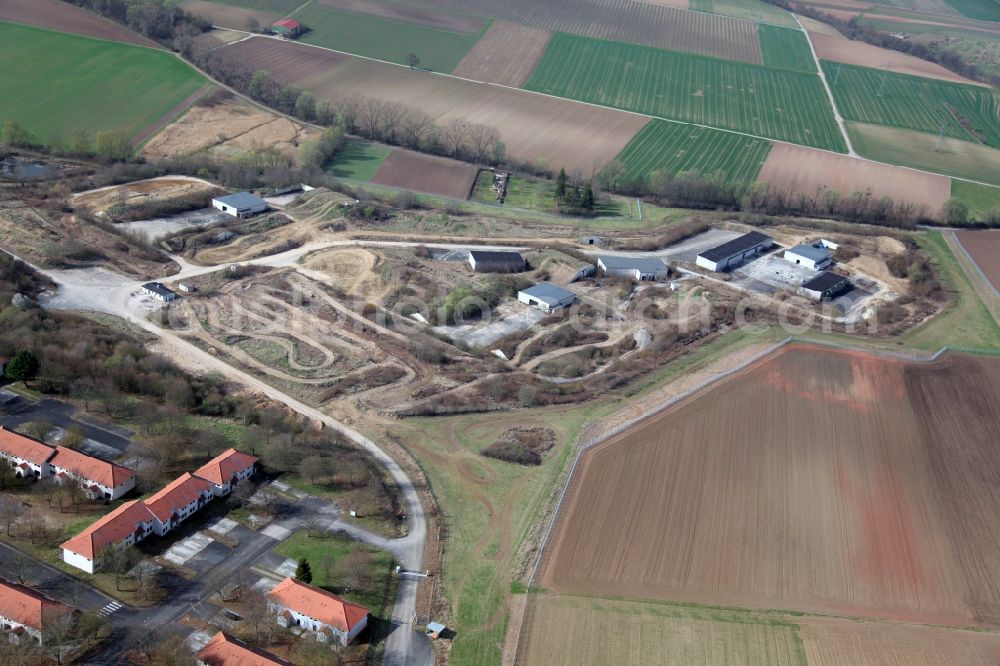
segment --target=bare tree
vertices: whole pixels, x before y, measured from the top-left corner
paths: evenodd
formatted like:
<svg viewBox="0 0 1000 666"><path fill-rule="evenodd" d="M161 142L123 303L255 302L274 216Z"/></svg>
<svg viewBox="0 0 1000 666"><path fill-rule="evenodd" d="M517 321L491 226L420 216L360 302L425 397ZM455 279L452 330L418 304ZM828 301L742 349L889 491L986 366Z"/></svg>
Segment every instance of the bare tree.
<svg viewBox="0 0 1000 666"><path fill-rule="evenodd" d="M5 526L6 533L8 537L12 537L12 525L25 513L26 507L21 499L9 496L0 496L0 520L2 520Z"/></svg>
<svg viewBox="0 0 1000 666"><path fill-rule="evenodd" d="M256 644L266 643L273 633L273 628L276 622L275 617L270 608L266 597L256 589L247 589L241 599L243 610L243 624Z"/></svg>
<svg viewBox="0 0 1000 666"><path fill-rule="evenodd" d="M358 106L358 123L360 131L368 138L373 139L377 139L383 124L384 110L384 104L381 100L371 97L363 97Z"/></svg>
<svg viewBox="0 0 1000 666"><path fill-rule="evenodd" d="M394 102L385 102L382 106L382 135L385 141L392 143L397 143L397 139L403 118L407 115L407 107L402 104Z"/></svg>
<svg viewBox="0 0 1000 666"><path fill-rule="evenodd" d="M446 151L454 158L458 158L463 149L470 132L470 123L466 120L462 118L454 118L447 123L441 130L441 142Z"/></svg>
<svg viewBox="0 0 1000 666"><path fill-rule="evenodd" d="M490 153L491 147L500 140L500 134L496 127L477 123L470 125L468 139L471 148L474 161L481 163L485 162L487 157Z"/></svg>
<svg viewBox="0 0 1000 666"><path fill-rule="evenodd" d="M429 128L433 126L433 120L430 115L419 109L407 107L403 116L399 119L397 135L401 144L411 148L419 148L425 135Z"/></svg>
<svg viewBox="0 0 1000 666"><path fill-rule="evenodd" d="M35 568L35 564L28 558L20 555L16 555L10 559L7 563L8 568L12 576L21 584L26 584Z"/></svg>
<svg viewBox="0 0 1000 666"><path fill-rule="evenodd" d="M142 656L147 663L151 663L155 655L158 638L156 633L148 630L148 628L140 626L134 626L129 628L126 635L125 644L127 650L137 653Z"/></svg>
<svg viewBox="0 0 1000 666"><path fill-rule="evenodd" d="M351 132L357 131L359 124L359 111L361 100L357 95L349 95L335 99L334 106L335 111L344 124L346 130Z"/></svg>
<svg viewBox="0 0 1000 666"><path fill-rule="evenodd" d="M62 664L73 642L75 635L75 618L73 613L68 611L63 606L53 610L43 609L42 616L41 645L44 652L58 664Z"/></svg>
<svg viewBox="0 0 1000 666"><path fill-rule="evenodd" d="M101 555L101 569L115 575L116 589L120 591L122 582L139 560L139 556L134 546L125 542L118 542L105 548Z"/></svg>

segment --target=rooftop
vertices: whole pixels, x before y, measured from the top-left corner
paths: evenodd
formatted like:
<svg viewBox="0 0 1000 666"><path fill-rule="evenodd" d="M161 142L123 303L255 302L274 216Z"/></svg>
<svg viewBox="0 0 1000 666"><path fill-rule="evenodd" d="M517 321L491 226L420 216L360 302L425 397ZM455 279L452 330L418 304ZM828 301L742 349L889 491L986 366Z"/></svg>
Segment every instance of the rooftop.
<svg viewBox="0 0 1000 666"><path fill-rule="evenodd" d="M204 493L211 493L211 485L204 479L196 477L188 473L184 473L144 502L149 511L162 523L167 522L175 510L180 510L198 499Z"/></svg>
<svg viewBox="0 0 1000 666"><path fill-rule="evenodd" d="M55 453L55 449L33 438L23 435L0 426L0 453L9 456L14 456L33 463L40 466L47 462Z"/></svg>
<svg viewBox="0 0 1000 666"><path fill-rule="evenodd" d="M127 468L86 455L62 446L57 446L55 456L48 462L65 470L76 476L112 488L118 487L135 476L135 472Z"/></svg>
<svg viewBox="0 0 1000 666"><path fill-rule="evenodd" d="M570 297L575 298L575 294L573 292L548 282L544 282L535 285L520 292L550 305L560 302Z"/></svg>
<svg viewBox="0 0 1000 666"><path fill-rule="evenodd" d="M748 233L715 247L709 249L701 253L699 256L707 260L715 262L719 261L753 248L761 244L774 241L771 237L757 231L753 231Z"/></svg>
<svg viewBox="0 0 1000 666"><path fill-rule="evenodd" d="M811 245L799 245L786 251L805 257L815 262L820 262L830 258L831 254L828 249Z"/></svg>
<svg viewBox="0 0 1000 666"><path fill-rule="evenodd" d="M197 660L211 666L293 666L292 663L230 636L220 631L197 653Z"/></svg>
<svg viewBox="0 0 1000 666"><path fill-rule="evenodd" d="M313 586L302 583L289 577L277 585L269 594L274 601L285 607L347 632L349 632L369 614L368 608L349 602L334 594Z"/></svg>
<svg viewBox="0 0 1000 666"><path fill-rule="evenodd" d="M91 560L95 558L106 545L123 540L135 530L139 524L152 522L153 516L144 503L138 500L123 504L94 523L76 536L63 543L61 547Z"/></svg>
<svg viewBox="0 0 1000 666"><path fill-rule="evenodd" d="M291 19L284 19L276 21L271 25L283 27L294 30L301 28L301 23L295 20Z"/></svg>
<svg viewBox="0 0 1000 666"><path fill-rule="evenodd" d="M234 448L230 448L204 465L194 472L194 476L207 480L217 485L222 485L228 482L234 476L257 462L259 458L239 451Z"/></svg>
<svg viewBox="0 0 1000 666"><path fill-rule="evenodd" d="M241 192L230 195L214 198L214 200L232 207L238 210L244 210L267 204L263 199L249 192ZM274 25L282 25L284 22L279 22Z"/></svg>
<svg viewBox="0 0 1000 666"><path fill-rule="evenodd" d="M660 258L650 257L628 257L610 256L602 255L597 258L607 269L614 269L637 270L644 272L653 272L666 270L666 266Z"/></svg>
<svg viewBox="0 0 1000 666"><path fill-rule="evenodd" d="M472 250L469 255L477 261L506 262L523 264L524 260L522 256L519 252L511 251L486 251Z"/></svg>
<svg viewBox="0 0 1000 666"><path fill-rule="evenodd" d="M59 614L71 611L69 607L29 587L8 581L0 579L0 616L40 631L47 617L51 614Z"/></svg>
<svg viewBox="0 0 1000 666"><path fill-rule="evenodd" d="M824 271L812 279L802 284L802 288L812 291L817 291L822 292L839 286L850 279L848 278L828 271Z"/></svg>
<svg viewBox="0 0 1000 666"><path fill-rule="evenodd" d="M164 285L158 282L150 282L142 285L144 289L146 289L153 292L164 296L171 295L175 293Z"/></svg>

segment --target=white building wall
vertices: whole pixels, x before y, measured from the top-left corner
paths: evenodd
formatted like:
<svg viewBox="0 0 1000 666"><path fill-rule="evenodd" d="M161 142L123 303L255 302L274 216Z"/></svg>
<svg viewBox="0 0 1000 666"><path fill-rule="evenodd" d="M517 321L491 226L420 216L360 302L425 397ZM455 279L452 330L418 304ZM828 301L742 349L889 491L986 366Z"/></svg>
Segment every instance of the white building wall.
<svg viewBox="0 0 1000 666"><path fill-rule="evenodd" d="M696 265L707 269L713 271L718 271L718 263L704 258L701 256L696 257Z"/></svg>
<svg viewBox="0 0 1000 666"><path fill-rule="evenodd" d="M63 561L90 574L94 574L94 562L77 553L64 548L63 549Z"/></svg>

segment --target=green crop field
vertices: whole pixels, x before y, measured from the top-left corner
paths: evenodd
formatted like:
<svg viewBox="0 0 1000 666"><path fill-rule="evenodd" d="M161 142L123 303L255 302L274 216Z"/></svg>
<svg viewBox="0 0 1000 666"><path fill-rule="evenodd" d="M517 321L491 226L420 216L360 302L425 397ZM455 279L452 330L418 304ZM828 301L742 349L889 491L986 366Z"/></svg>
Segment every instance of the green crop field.
<svg viewBox="0 0 1000 666"><path fill-rule="evenodd" d="M301 41L358 55L401 64L408 64L408 54L415 54L419 59L419 68L442 72L451 72L462 58L478 40L480 36L420 26L331 9L313 3L295 14L295 18L309 28L309 32L302 36Z"/></svg>
<svg viewBox="0 0 1000 666"><path fill-rule="evenodd" d="M782 28L764 24L760 24L758 28L760 42L764 66L808 73L817 73L817 68L806 35L802 30Z"/></svg>
<svg viewBox="0 0 1000 666"><path fill-rule="evenodd" d="M554 36L541 61L525 87L531 90L651 115L656 117L696 123L842 152L847 150L819 76L617 42L605 41L560 33Z"/></svg>
<svg viewBox="0 0 1000 666"><path fill-rule="evenodd" d="M973 19L996 22L1000 20L1000 4L995 0L946 0L947 3L964 16Z"/></svg>
<svg viewBox="0 0 1000 666"><path fill-rule="evenodd" d="M968 207L973 216L980 217L990 211L1000 210L1000 187L994 187L958 180L952 180L952 196L962 200Z"/></svg>
<svg viewBox="0 0 1000 666"><path fill-rule="evenodd" d="M629 143L618 157L625 165L624 177L628 180L639 181L660 170L675 173L686 171L696 171L705 175L723 172L728 180L744 182L749 182L755 179L772 145L767 141L716 130L664 121L654 120L647 124Z"/></svg>
<svg viewBox="0 0 1000 666"><path fill-rule="evenodd" d="M1000 123L998 119L998 101L996 93L990 88L941 81L903 74L887 73L882 70L823 61L823 66L831 85L839 110L845 119L868 123L937 133L943 124L945 136L984 143L994 147L1000 147Z"/></svg>
<svg viewBox="0 0 1000 666"><path fill-rule="evenodd" d="M172 54L153 49L77 36L9 23L0 22L0 116L0 121L15 121L36 135L39 140L49 141L58 134L65 138L75 131L82 130L93 133L106 130L119 130L132 137L159 120L205 84L207 80Z"/></svg>
<svg viewBox="0 0 1000 666"><path fill-rule="evenodd" d="M325 168L337 177L366 181L370 181L379 167L393 150L389 147L357 139L348 139L341 150L337 153L333 161Z"/></svg>

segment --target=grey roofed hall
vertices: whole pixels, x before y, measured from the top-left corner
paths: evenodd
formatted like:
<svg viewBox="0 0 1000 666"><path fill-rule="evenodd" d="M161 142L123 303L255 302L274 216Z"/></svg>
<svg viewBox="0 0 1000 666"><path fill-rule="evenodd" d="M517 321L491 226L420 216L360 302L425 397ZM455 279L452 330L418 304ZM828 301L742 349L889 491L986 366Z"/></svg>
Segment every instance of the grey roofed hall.
<svg viewBox="0 0 1000 666"><path fill-rule="evenodd" d="M786 251L809 259L815 262L821 262L831 257L831 253L826 248L820 248L810 245L800 245Z"/></svg>
<svg viewBox="0 0 1000 666"><path fill-rule="evenodd" d="M551 305L557 304L570 297L575 298L575 294L571 291L565 289L551 283L545 283L537 284L520 292L521 293L545 303Z"/></svg>
<svg viewBox="0 0 1000 666"><path fill-rule="evenodd" d="M266 203L263 199L249 192L242 192L220 197L216 197L214 200L238 210L246 210L261 206Z"/></svg>
<svg viewBox="0 0 1000 666"><path fill-rule="evenodd" d="M522 256L519 252L511 251L491 251L473 250L469 253L477 262L481 261L492 262L505 262L523 264L524 260Z"/></svg>
<svg viewBox="0 0 1000 666"><path fill-rule="evenodd" d="M604 265L605 269L616 270L614 269L634 270L638 270L642 272L654 272L666 270L666 266L660 258L650 257L622 257L601 255L597 259Z"/></svg>
<svg viewBox="0 0 1000 666"><path fill-rule="evenodd" d="M705 251L699 255L708 261L719 261L738 254L764 243L774 240L765 234L755 231L748 233Z"/></svg>

